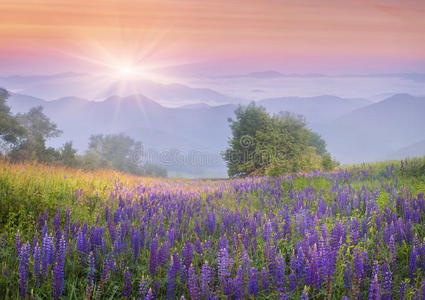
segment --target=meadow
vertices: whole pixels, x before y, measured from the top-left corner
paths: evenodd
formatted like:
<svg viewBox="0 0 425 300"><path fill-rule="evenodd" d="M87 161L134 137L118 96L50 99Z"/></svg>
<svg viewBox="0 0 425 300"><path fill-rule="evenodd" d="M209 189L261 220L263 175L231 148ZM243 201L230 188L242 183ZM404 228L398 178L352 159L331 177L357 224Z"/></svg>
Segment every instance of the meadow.
<svg viewBox="0 0 425 300"><path fill-rule="evenodd" d="M0 160L0 295L5 299L287 299L425 299L425 159L419 159L352 166L328 172L319 171L278 177L262 177L222 180L193 180L145 178L107 170L89 172L60 166L47 166L34 163L13 164Z"/></svg>

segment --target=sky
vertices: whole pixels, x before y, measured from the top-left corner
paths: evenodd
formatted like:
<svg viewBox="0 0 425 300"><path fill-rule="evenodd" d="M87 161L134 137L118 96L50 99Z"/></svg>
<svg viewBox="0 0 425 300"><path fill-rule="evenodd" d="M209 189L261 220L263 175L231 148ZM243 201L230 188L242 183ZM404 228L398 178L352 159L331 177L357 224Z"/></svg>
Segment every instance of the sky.
<svg viewBox="0 0 425 300"><path fill-rule="evenodd" d="M128 65L142 66L148 69L164 68L182 65L197 72L225 74L273 69L284 72L306 73L311 72L336 73L417 72L425 71L425 1L418 0L220 0L55 0L1 0L0 5L0 74L39 74L69 71L82 72L101 72Z"/></svg>

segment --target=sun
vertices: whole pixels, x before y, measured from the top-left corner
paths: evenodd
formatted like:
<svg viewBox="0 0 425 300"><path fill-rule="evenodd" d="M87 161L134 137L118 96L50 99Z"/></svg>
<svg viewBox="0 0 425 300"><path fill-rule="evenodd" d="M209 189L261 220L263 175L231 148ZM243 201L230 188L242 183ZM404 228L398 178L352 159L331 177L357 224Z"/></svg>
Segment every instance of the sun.
<svg viewBox="0 0 425 300"><path fill-rule="evenodd" d="M125 81L130 80L134 80L138 78L142 75L140 70L134 66L126 64L120 64L122 65L118 65L111 71L113 72L113 76L117 79Z"/></svg>

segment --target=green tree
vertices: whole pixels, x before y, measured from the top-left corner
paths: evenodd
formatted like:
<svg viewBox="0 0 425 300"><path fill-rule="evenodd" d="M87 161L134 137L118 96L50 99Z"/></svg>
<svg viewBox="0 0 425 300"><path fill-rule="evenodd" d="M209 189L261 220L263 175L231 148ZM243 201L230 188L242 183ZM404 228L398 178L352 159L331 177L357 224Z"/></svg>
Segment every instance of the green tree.
<svg viewBox="0 0 425 300"><path fill-rule="evenodd" d="M22 126L20 124L16 117L11 114L10 107L5 103L9 95L5 89L0 88L0 139L4 142L6 146L12 146L16 145L19 141L25 134L25 128Z"/></svg>
<svg viewBox="0 0 425 300"><path fill-rule="evenodd" d="M158 166L149 164L142 164L143 147L141 142L133 140L132 138L123 134L113 134L101 135L92 135L90 138L88 150L85 156L85 160L84 165L92 167L112 168L118 170L131 173L138 175L151 175L166 177L166 170Z"/></svg>
<svg viewBox="0 0 425 300"><path fill-rule="evenodd" d="M256 142L257 132L264 132L269 127L271 120L269 116L263 107L256 106L254 101L247 106L240 106L235 110L236 120L230 119L229 120L232 133L232 138L229 142L229 148L224 153L224 159L227 163L229 177L247 176L261 167L261 163L256 155Z"/></svg>
<svg viewBox="0 0 425 300"><path fill-rule="evenodd" d="M326 146L326 142L322 139L320 135L314 132L311 132L310 135L310 146L316 147L315 148L315 150L318 155L324 155L327 153Z"/></svg>
<svg viewBox="0 0 425 300"><path fill-rule="evenodd" d="M18 121L25 129L25 134L23 138L12 150L9 155L13 160L38 160L44 162L52 162L60 160L60 153L51 147L47 148L46 145L46 139L54 137L58 137L62 132L57 128L56 124L52 123L43 112L43 107L39 106L30 109L30 111L24 114L18 114L16 117Z"/></svg>
<svg viewBox="0 0 425 300"><path fill-rule="evenodd" d="M286 112L282 112L277 115L271 116L262 108L252 103L245 107L240 107L235 111L236 121L230 120L230 125L233 136L229 143L229 147L224 154L224 158L227 163L229 176L234 177L252 175L265 175L276 176L287 173L323 168L327 169L332 168L332 158L329 162L330 156L326 150L326 145L319 135L307 128L304 117Z"/></svg>
<svg viewBox="0 0 425 300"><path fill-rule="evenodd" d="M70 142L66 142L59 151L60 155L60 159L61 163L62 163L69 166L77 166L78 162L77 157L77 150L73 148L71 140Z"/></svg>

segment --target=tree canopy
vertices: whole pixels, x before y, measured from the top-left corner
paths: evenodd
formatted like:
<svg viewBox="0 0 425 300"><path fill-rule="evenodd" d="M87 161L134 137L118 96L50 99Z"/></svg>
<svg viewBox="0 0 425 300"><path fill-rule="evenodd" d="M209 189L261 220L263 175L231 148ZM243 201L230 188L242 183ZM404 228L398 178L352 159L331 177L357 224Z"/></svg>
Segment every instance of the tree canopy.
<svg viewBox="0 0 425 300"><path fill-rule="evenodd" d="M229 147L224 154L224 159L227 163L229 177L241 177L251 175L270 175L274 176L303 170L322 169L331 169L336 165L327 151L325 141L316 133L307 128L304 117L286 112L282 112L277 115L270 116L263 107L251 103L247 106L240 106L235 110L236 120L229 120L232 133L232 137L229 143Z"/></svg>
<svg viewBox="0 0 425 300"><path fill-rule="evenodd" d="M5 89L0 88L0 138L5 144L12 145L18 143L19 139L24 136L25 132L25 128L20 124L16 117L11 114L10 107L5 103L9 95Z"/></svg>
<svg viewBox="0 0 425 300"><path fill-rule="evenodd" d="M100 134L91 136L88 149L85 160L90 164L97 165L103 167L107 167L139 175L152 175L166 177L166 170L158 166L146 163L142 164L143 147L142 143L134 140L130 137L121 133L119 134L110 134L106 135Z"/></svg>
<svg viewBox="0 0 425 300"><path fill-rule="evenodd" d="M60 155L54 148L46 147L46 140L53 137L58 137L62 132L57 128L56 124L52 123L47 116L43 113L43 109L40 105L36 107L32 108L26 113L17 115L16 118L20 125L25 128L25 133L19 143L16 143L9 154L10 157L15 160L38 160L44 162L60 161Z"/></svg>

